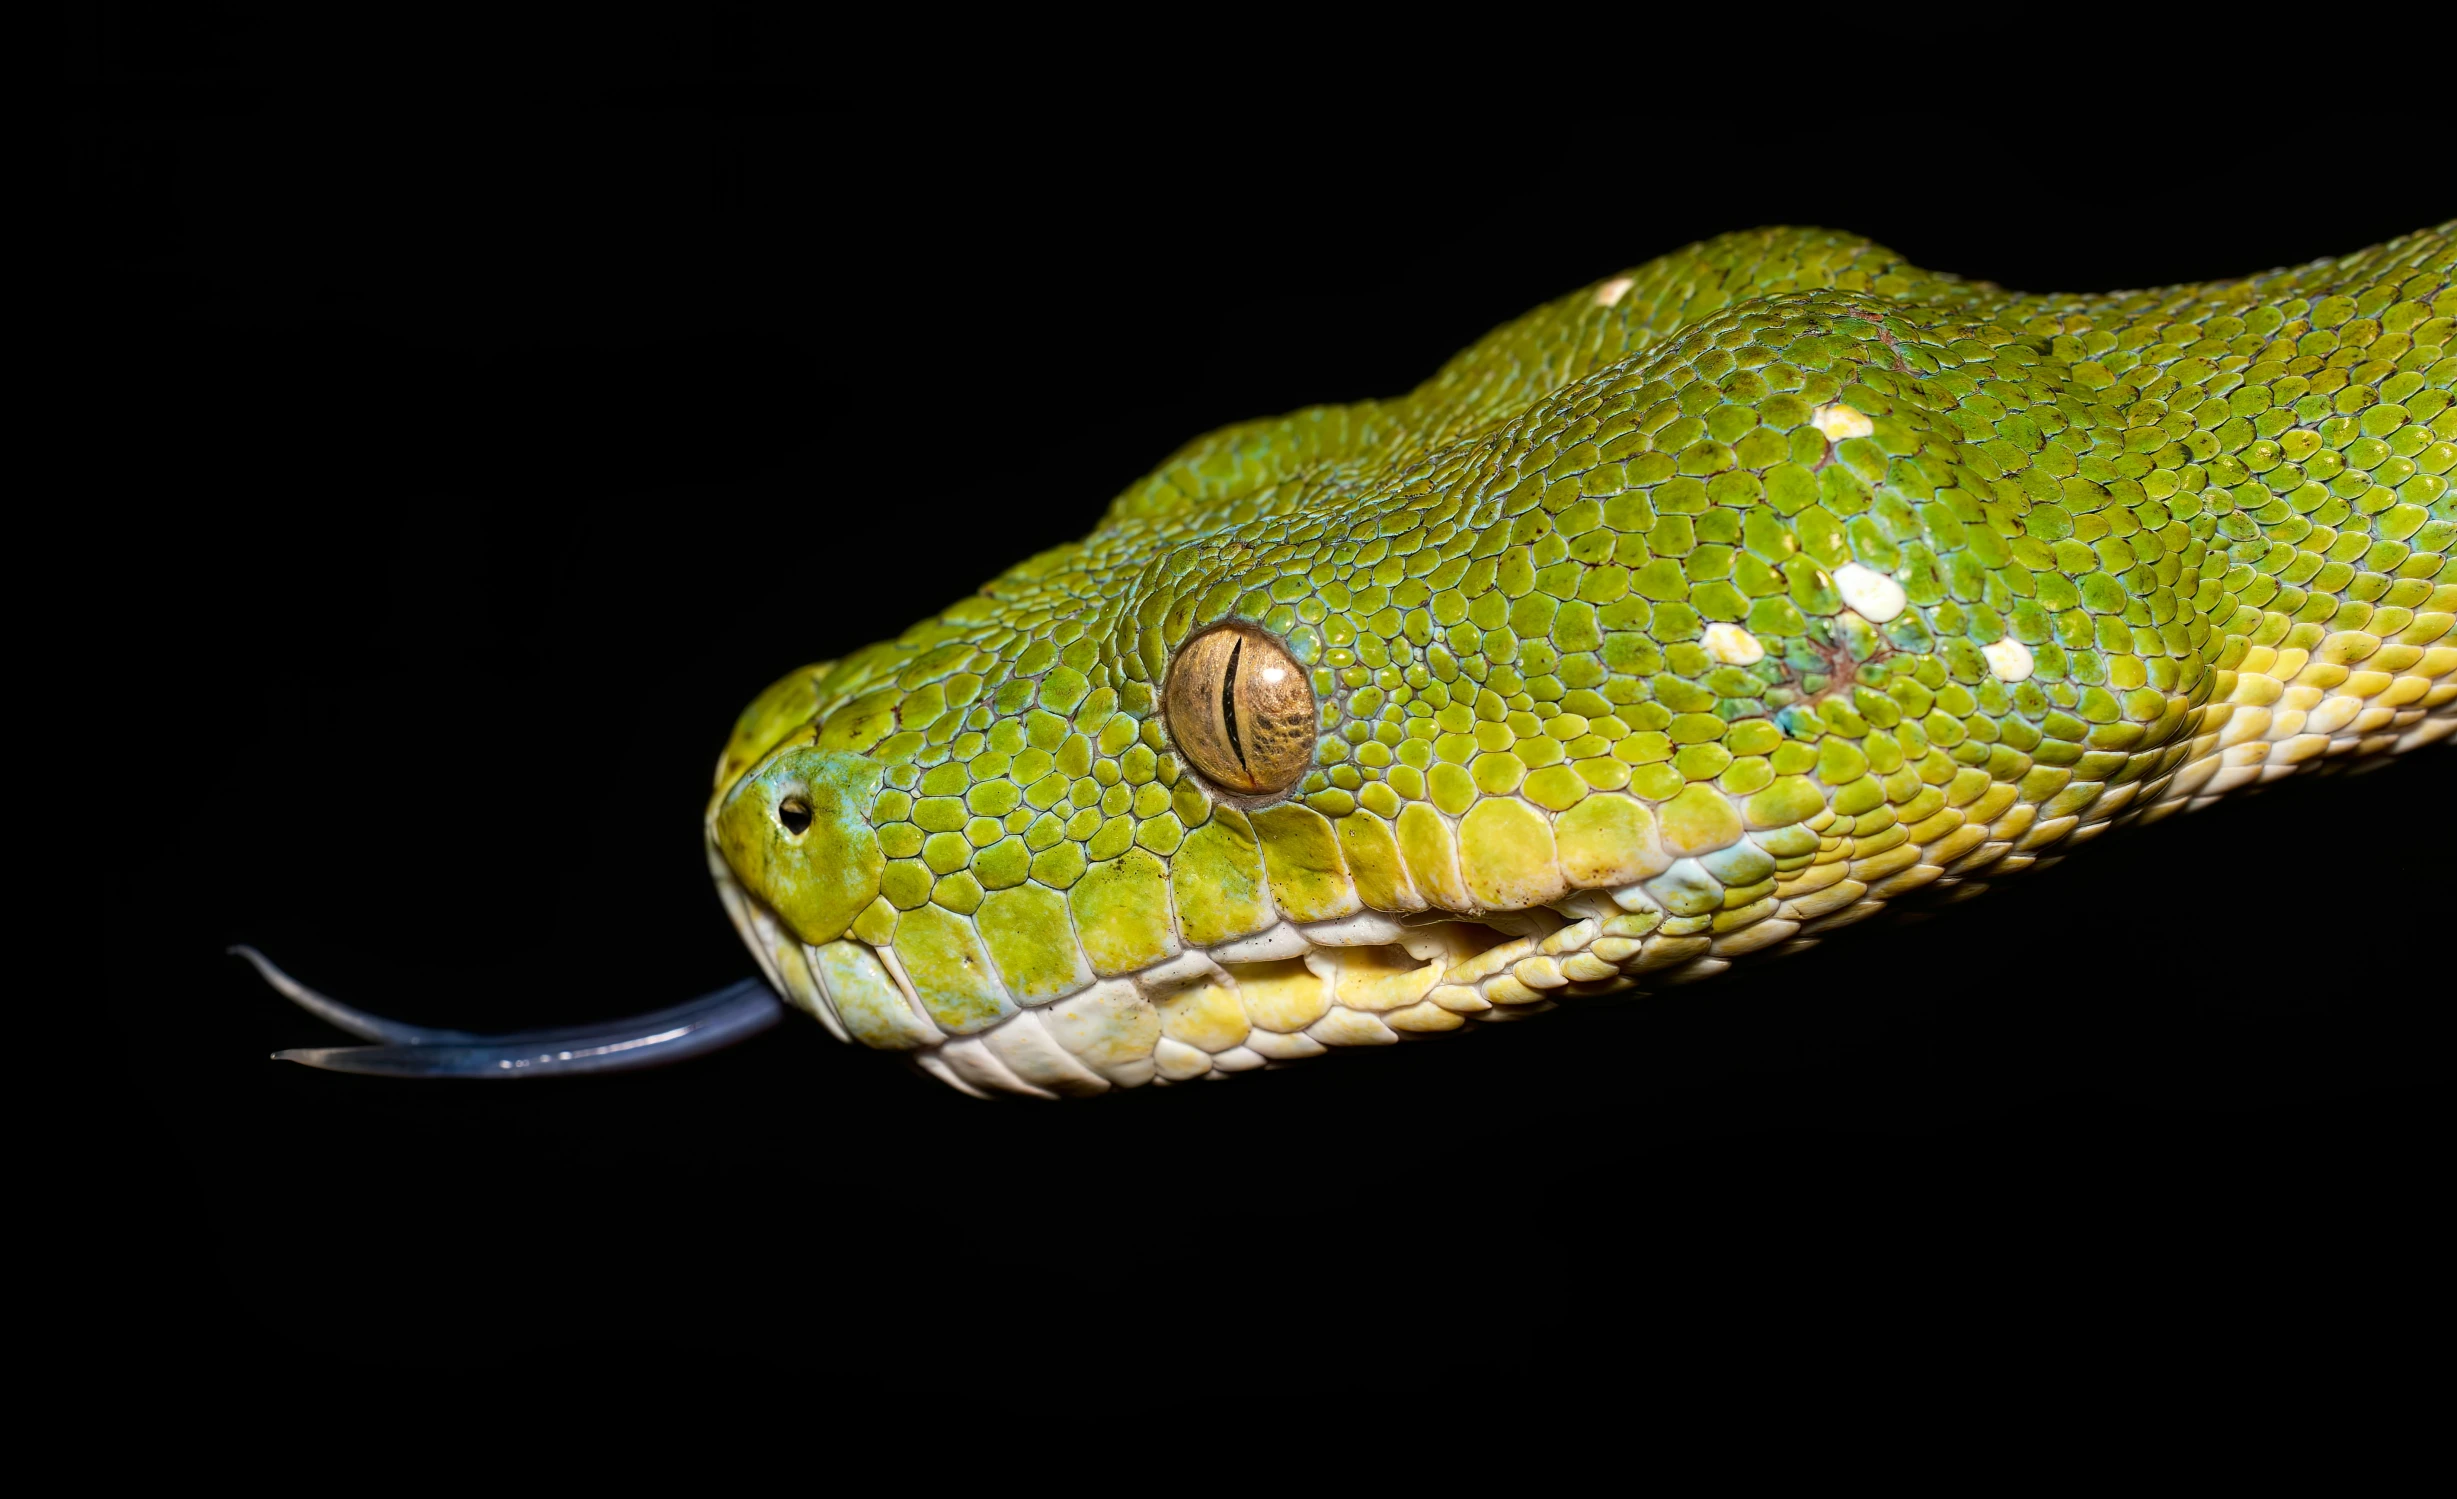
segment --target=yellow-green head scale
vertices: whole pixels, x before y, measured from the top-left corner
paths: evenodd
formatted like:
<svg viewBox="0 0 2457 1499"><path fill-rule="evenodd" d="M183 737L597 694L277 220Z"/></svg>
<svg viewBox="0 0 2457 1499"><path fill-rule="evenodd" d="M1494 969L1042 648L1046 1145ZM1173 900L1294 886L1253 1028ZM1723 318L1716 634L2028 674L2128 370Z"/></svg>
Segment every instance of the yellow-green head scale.
<svg viewBox="0 0 2457 1499"><path fill-rule="evenodd" d="M1210 1075L1534 1011L1562 998L1688 977L1869 913L1913 888L2027 865L2048 849L2316 763L2430 744L2457 726L2452 501L2457 243L2448 224L2346 258L2229 282L2111 295L2021 295L1916 269L1864 239L1798 228L1730 235L1604 280L1495 331L1410 395L1239 425L1198 440L1116 500L1091 536L1034 558L896 638L783 679L746 712L722 761L709 821L713 866L734 916L778 988L852 1040L905 1051L964 1088L1067 1094ZM1162 688L1187 643L1232 623L1303 669L1318 719L1313 763L1287 789L1256 796L1202 775L1169 723Z"/></svg>

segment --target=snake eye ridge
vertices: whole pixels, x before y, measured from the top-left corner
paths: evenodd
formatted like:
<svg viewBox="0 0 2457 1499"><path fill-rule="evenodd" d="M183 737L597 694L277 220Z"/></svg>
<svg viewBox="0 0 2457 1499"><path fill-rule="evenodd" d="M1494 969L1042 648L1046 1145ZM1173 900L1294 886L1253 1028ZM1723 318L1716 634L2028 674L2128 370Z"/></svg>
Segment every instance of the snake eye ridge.
<svg viewBox="0 0 2457 1499"><path fill-rule="evenodd" d="M1252 796L1275 794L1297 782L1314 760L1317 709L1305 671L1274 638L1250 626L1231 624L1212 628L1188 642L1171 665L1164 701L1169 730L1178 747L1205 778L1232 792Z"/></svg>

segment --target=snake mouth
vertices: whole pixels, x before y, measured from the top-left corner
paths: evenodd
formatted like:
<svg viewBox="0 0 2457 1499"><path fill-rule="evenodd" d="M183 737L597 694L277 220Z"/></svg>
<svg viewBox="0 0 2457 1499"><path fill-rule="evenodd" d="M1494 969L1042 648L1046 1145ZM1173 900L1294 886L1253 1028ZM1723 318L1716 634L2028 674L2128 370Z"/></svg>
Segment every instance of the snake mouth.
<svg viewBox="0 0 2457 1499"><path fill-rule="evenodd" d="M771 906L747 889L730 869L712 837L707 844L707 864L722 906L759 967L763 978L783 999L821 1021L840 1042L854 1040L813 974L808 947L799 941Z"/></svg>
<svg viewBox="0 0 2457 1499"><path fill-rule="evenodd" d="M1564 998L1627 990L1643 972L1664 983L1702 977L1728 966L1715 941L1632 890L1583 892L1549 906L1465 916L1436 910L1401 917L1367 911L1334 921L1298 923L1283 919L1247 936L1176 954L1131 973L1087 979L1065 993L957 1012L917 984L895 950L847 935L824 945L804 944L765 902L743 886L712 847L709 863L722 903L776 991L843 1040L904 1052L922 1069L966 1094L1048 1097L1224 1077L1352 1047L1382 1045L1543 1012Z"/></svg>

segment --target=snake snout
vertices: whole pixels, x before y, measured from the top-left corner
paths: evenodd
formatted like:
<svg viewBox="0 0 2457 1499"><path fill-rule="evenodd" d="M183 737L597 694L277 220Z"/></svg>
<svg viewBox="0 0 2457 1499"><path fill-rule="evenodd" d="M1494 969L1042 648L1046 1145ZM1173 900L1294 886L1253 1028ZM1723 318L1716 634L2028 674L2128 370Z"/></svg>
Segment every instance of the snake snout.
<svg viewBox="0 0 2457 1499"><path fill-rule="evenodd" d="M884 767L866 756L799 745L773 752L740 779L720 801L711 818L711 837L725 864L744 889L784 922L801 942L816 946L838 940L879 894L885 860L868 812L883 782Z"/></svg>

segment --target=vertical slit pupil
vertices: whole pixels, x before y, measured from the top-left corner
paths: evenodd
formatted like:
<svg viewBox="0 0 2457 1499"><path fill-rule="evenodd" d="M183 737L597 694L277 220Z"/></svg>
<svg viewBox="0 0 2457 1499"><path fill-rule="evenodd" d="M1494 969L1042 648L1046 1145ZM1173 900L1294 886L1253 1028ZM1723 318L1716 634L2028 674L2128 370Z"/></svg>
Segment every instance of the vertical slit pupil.
<svg viewBox="0 0 2457 1499"><path fill-rule="evenodd" d="M1233 641L1230 655L1224 669L1221 685L1221 708L1223 721L1231 750L1240 766L1251 776L1242 745L1237 722L1235 688L1242 651L1242 638Z"/></svg>

